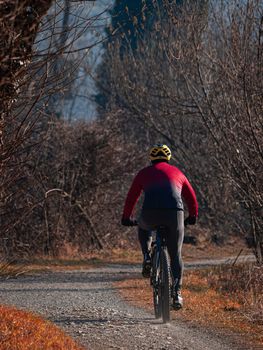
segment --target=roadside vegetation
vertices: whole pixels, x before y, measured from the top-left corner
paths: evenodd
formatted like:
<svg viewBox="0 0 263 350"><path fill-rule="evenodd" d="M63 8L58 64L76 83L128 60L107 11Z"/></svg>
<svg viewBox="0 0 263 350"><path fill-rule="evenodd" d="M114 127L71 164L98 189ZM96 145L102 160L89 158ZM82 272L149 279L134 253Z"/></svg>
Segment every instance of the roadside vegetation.
<svg viewBox="0 0 263 350"><path fill-rule="evenodd" d="M250 323L263 326L263 266L247 264L238 265L229 267L225 266L218 267L211 271L207 278L209 286L223 294L226 298L228 296L236 301L240 306L240 312Z"/></svg>
<svg viewBox="0 0 263 350"><path fill-rule="evenodd" d="M255 264L247 265L241 265L231 266L227 265L219 267L201 270L185 271L184 284L183 288L184 306L182 310L176 312L172 311L172 318L186 321L196 326L204 326L224 333L229 331L238 336L242 336L244 346L248 346L250 342L259 347L263 346L263 268ZM153 310L152 293L148 280L142 279L132 279L116 283L122 296L129 302L135 305Z"/></svg>
<svg viewBox="0 0 263 350"><path fill-rule="evenodd" d="M23 311L10 307L0 305L0 312L1 316L0 321L0 350L38 350L42 349L49 350L83 350L83 348L78 345L68 336L61 330L50 322L42 319L40 317L28 312Z"/></svg>
<svg viewBox="0 0 263 350"><path fill-rule="evenodd" d="M137 229L132 229L128 237L123 236L122 247L112 248L108 247L102 250L98 249L80 254L73 250L71 246L65 246L60 255L54 256L37 255L29 259L27 258L7 261L4 259L0 260L0 278L6 279L11 278L15 278L22 274L30 274L35 272L46 271L73 270L85 268L85 269L97 267L110 264L141 264L142 260L142 256L136 236L137 234ZM192 261L210 259L217 259L230 257L235 260L235 257L242 255L251 255L251 251L239 237L233 237L227 240L227 244L218 245L210 240L209 235L198 233L197 245L188 244L184 244L183 251L183 255L184 261L190 262ZM133 241L133 245L129 241L130 236ZM189 237L197 237L196 231L194 235Z"/></svg>
<svg viewBox="0 0 263 350"><path fill-rule="evenodd" d="M9 258L41 256L77 255L96 249L119 247L127 244L134 246L134 232L119 225L124 200L133 175L148 162L147 152L151 144L164 141L172 148L173 156L172 164L177 165L185 172L196 190L200 208L199 226L210 233L210 238L221 244L231 235L240 235L252 248L259 262L262 261L262 139L262 6L258 0L239 2L235 0L229 2L201 1L197 3L189 1L173 2L165 0L147 5L140 1L116 2L110 14L111 20L106 31L97 35L104 43L103 54L95 72L90 59L89 50L77 50L74 39L90 29L96 30L96 18L87 10L84 30L77 9L87 9L88 3L76 5L67 0L55 5L53 1L42 1L40 5L23 0L18 8L14 2L4 1L1 5L0 30L3 35L15 40L4 40L3 59L3 77L0 82L2 100L0 126L1 170L0 197L1 255ZM78 70L86 76L91 75L97 84L93 96L83 96L96 102L97 116L93 121L81 122L65 117L62 105L77 103L75 97L84 93L78 89ZM68 18L75 13L73 25Z"/></svg>
<svg viewBox="0 0 263 350"><path fill-rule="evenodd" d="M23 274L27 271L27 267L22 263L17 264L15 261L8 261L4 259L0 259L0 278L4 278L7 279L11 277L15 278L22 274Z"/></svg>

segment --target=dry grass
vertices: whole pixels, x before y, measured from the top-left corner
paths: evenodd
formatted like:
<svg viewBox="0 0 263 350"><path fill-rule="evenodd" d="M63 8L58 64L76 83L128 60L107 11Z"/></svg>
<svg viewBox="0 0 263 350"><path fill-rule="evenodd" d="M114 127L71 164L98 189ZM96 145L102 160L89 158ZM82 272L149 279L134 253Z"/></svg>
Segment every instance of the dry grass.
<svg viewBox="0 0 263 350"><path fill-rule="evenodd" d="M51 323L43 320L39 317L29 312L22 311L11 307L0 306L0 312L1 316L0 321L0 350L38 350L42 349L49 350L85 350L76 344L70 337L66 335L58 328Z"/></svg>
<svg viewBox="0 0 263 350"><path fill-rule="evenodd" d="M239 289L242 284L235 282L235 288L227 291L228 285L231 286L232 282L245 275L239 276L240 270L242 271L242 267L231 267L227 266L220 269L212 269L200 271L188 271L185 273L183 294L184 298L184 308L179 312L172 311L172 317L178 319L182 319L194 324L201 326L216 328L217 330L232 331L242 337L244 342L252 342L262 348L263 342L263 325L258 317L258 313L254 314L256 310L262 309L262 284L259 286L256 275L252 278L255 278L255 286L251 290L251 298L248 300L243 291ZM142 279L120 281L117 284L123 297L128 301L138 306L142 306L146 308L153 309L152 300L152 291L149 285L149 281ZM226 276L224 269L230 270L224 285L221 284L221 279ZM253 304L253 300L257 300L257 304ZM262 269L260 273L262 279Z"/></svg>
<svg viewBox="0 0 263 350"><path fill-rule="evenodd" d="M52 257L40 256L32 258L27 260L14 262L6 262L0 258L0 277L14 277L26 272L54 270L70 270L95 267L110 264L136 264L142 262L142 256L140 251L138 241L136 248L130 248L128 240L122 248L114 248L110 249L106 248L103 250L91 252L84 254L77 253L72 249L68 249L67 254L63 255L63 254L56 258ZM229 239L226 245L219 246L211 243L207 237L203 235L199 235L193 234L198 236L198 246L184 245L183 250L183 256L186 261L194 261L199 259L228 257L237 255L242 248L242 255L251 254L251 250L247 249L241 239L235 238Z"/></svg>
<svg viewBox="0 0 263 350"><path fill-rule="evenodd" d="M263 266L259 266L255 264L243 264L230 267L226 266L222 266L214 269L214 272L209 274L208 279L209 285L213 288L220 291L225 295L229 295L240 303L241 306L240 311L250 322L263 325Z"/></svg>
<svg viewBox="0 0 263 350"><path fill-rule="evenodd" d="M8 261L9 260L0 259L0 277L7 279L11 277L16 277L20 275L25 273L27 270L27 266L26 268L24 264L17 264L13 261L12 260Z"/></svg>
<svg viewBox="0 0 263 350"><path fill-rule="evenodd" d="M64 270L73 270L77 269L97 267L109 264L132 264L141 262L141 252L137 249L126 249L117 248L109 250L91 252L81 256L75 257L62 256L58 258L37 257L29 260L8 262L0 259L0 276L5 278L14 277L27 272L55 270L57 271Z"/></svg>

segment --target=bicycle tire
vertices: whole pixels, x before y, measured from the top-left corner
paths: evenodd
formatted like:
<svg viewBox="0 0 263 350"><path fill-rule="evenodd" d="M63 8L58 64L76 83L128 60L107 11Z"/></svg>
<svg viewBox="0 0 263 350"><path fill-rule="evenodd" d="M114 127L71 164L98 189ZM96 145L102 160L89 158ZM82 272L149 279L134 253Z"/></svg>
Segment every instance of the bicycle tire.
<svg viewBox="0 0 263 350"><path fill-rule="evenodd" d="M161 300L161 294L160 273L160 263L159 254L156 248L157 247L154 247L152 255L152 271L151 282L153 290L153 296L154 312L155 316L158 320L162 315Z"/></svg>
<svg viewBox="0 0 263 350"><path fill-rule="evenodd" d="M161 311L163 322L164 323L166 323L170 321L170 303L171 287L171 283L170 266L168 254L166 246L161 248L160 257L160 266L161 288Z"/></svg>

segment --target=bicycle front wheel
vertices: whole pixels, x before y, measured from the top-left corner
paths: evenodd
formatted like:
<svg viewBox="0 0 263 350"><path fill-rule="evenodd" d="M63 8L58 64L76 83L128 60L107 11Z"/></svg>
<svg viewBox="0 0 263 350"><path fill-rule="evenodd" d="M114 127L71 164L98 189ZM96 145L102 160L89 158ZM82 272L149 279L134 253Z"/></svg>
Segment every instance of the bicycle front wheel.
<svg viewBox="0 0 263 350"><path fill-rule="evenodd" d="M160 255L160 267L161 289L161 300L162 318L164 323L171 321L170 320L170 298L171 292L170 288L171 284L170 265L169 260L167 249L166 247L162 247Z"/></svg>

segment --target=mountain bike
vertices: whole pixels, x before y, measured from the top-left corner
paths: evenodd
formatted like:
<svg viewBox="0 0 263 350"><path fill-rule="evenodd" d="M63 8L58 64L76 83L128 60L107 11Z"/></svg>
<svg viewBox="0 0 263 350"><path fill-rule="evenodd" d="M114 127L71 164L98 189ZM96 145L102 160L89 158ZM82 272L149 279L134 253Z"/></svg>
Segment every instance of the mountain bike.
<svg viewBox="0 0 263 350"><path fill-rule="evenodd" d="M171 289L172 291L172 278L170 266L170 262L166 242L166 232L167 228L164 226L158 226L156 230L156 240L152 242L151 253L152 267L150 281L153 291L153 298L155 317L158 318L162 317L163 323L166 323L170 321Z"/></svg>

